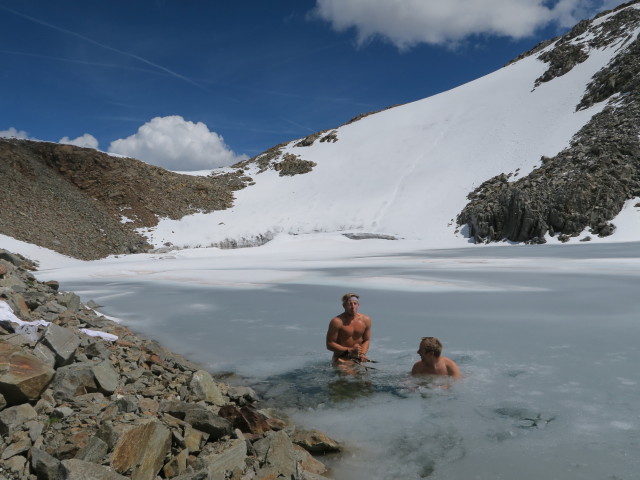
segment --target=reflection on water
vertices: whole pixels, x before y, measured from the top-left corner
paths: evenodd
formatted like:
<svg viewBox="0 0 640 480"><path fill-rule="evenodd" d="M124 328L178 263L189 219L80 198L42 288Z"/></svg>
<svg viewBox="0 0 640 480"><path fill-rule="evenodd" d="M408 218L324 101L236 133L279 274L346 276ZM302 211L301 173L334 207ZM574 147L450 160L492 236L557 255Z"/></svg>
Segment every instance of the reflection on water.
<svg viewBox="0 0 640 480"><path fill-rule="evenodd" d="M334 408L342 404L352 402L382 393L405 398L408 383L408 379L389 375L361 365L354 365L352 372L331 366L328 361L311 363L307 367L268 377L253 386L267 405L288 408L306 409L323 408Z"/></svg>

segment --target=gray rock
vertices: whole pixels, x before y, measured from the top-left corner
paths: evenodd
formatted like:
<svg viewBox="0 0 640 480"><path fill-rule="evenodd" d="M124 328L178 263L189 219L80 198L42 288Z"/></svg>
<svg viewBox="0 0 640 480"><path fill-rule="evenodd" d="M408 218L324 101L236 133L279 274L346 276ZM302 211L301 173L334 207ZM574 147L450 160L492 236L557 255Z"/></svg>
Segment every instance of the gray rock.
<svg viewBox="0 0 640 480"><path fill-rule="evenodd" d="M23 404L7 408L0 412L0 434L6 436L11 434L16 429L29 421L37 418L37 412L29 403Z"/></svg>
<svg viewBox="0 0 640 480"><path fill-rule="evenodd" d="M117 473L110 468L81 460L76 459L62 460L63 474L63 478L66 480L126 480L127 478Z"/></svg>
<svg viewBox="0 0 640 480"><path fill-rule="evenodd" d="M31 458L31 468L36 473L38 480L63 480L63 474L62 465L59 460L42 450L37 448L32 448L30 452Z"/></svg>
<svg viewBox="0 0 640 480"><path fill-rule="evenodd" d="M93 367L93 373L96 381L101 390L108 394L110 394L114 392L118 386L119 380L119 375L113 368L109 360L104 360Z"/></svg>
<svg viewBox="0 0 640 480"><path fill-rule="evenodd" d="M217 440L226 435L229 435L234 431L231 423L225 419L202 407L199 408L194 408L187 411L184 418L184 421L190 424L195 428L210 435L210 440Z"/></svg>
<svg viewBox="0 0 640 480"><path fill-rule="evenodd" d="M62 294L58 295L58 301L70 310L76 312L81 309L81 301L78 295L74 293L70 292L65 292Z"/></svg>
<svg viewBox="0 0 640 480"><path fill-rule="evenodd" d="M195 472L188 472L173 478L172 480L209 480L209 475L207 469L202 469Z"/></svg>
<svg viewBox="0 0 640 480"><path fill-rule="evenodd" d="M0 457L4 461L16 455L18 455L28 451L32 445L28 432L22 431L18 431L11 436L9 445L5 448Z"/></svg>
<svg viewBox="0 0 640 480"><path fill-rule="evenodd" d="M227 393L231 400L241 404L243 400L250 403L257 402L258 398L257 394L252 388L244 386L229 386Z"/></svg>
<svg viewBox="0 0 640 480"><path fill-rule="evenodd" d="M4 260L10 263L15 266L19 267L23 267L26 263L26 259L20 255L14 254L3 249L0 249L0 260Z"/></svg>
<svg viewBox="0 0 640 480"><path fill-rule="evenodd" d="M62 366L66 365L72 361L75 353L80 344L80 338L71 330L67 328L61 327L51 322L43 334L42 341L54 354L56 358L56 367Z"/></svg>
<svg viewBox="0 0 640 480"><path fill-rule="evenodd" d="M45 314L51 314L58 315L65 312L67 308L52 300L45 303L37 307L34 311L38 313Z"/></svg>
<svg viewBox="0 0 640 480"><path fill-rule="evenodd" d="M297 472L297 461L294 446L290 439L283 430L278 432L268 432L263 439L257 441L254 445L255 450L260 459L269 466L273 467L276 471L282 474L287 478L295 476Z"/></svg>
<svg viewBox="0 0 640 480"><path fill-rule="evenodd" d="M246 441L237 439L232 439L221 444L217 445L215 451L210 453L203 453L199 456L195 466L197 470L204 468L208 473L208 478L214 480L225 480L227 471L232 471L237 469L242 470L246 467L247 450Z"/></svg>
<svg viewBox="0 0 640 480"><path fill-rule="evenodd" d="M74 410L69 407L65 406L61 406L63 407L58 407L54 408L51 417L60 419L68 417L74 414Z"/></svg>
<svg viewBox="0 0 640 480"><path fill-rule="evenodd" d="M37 343L33 350L33 354L38 358L44 363L52 368L56 367L55 366L56 360L55 354L46 346L42 343Z"/></svg>
<svg viewBox="0 0 640 480"><path fill-rule="evenodd" d="M31 421L25 422L25 426L28 430L29 436L32 442L35 442L41 435L44 428L43 424L35 420Z"/></svg>
<svg viewBox="0 0 640 480"><path fill-rule="evenodd" d="M119 411L126 413L136 412L138 409L138 401L136 397L132 395L128 395L119 398L115 401Z"/></svg>
<svg viewBox="0 0 640 480"><path fill-rule="evenodd" d="M88 441L86 445L79 450L75 458L77 459L100 464L108 452L109 448L106 442L105 442L96 436L92 436Z"/></svg>
<svg viewBox="0 0 640 480"><path fill-rule="evenodd" d="M199 401L203 400L208 403L211 403L217 406L221 406L225 404L226 400L217 383L213 379L209 373L203 370L199 370L194 373L189 385L191 398L192 401Z"/></svg>
<svg viewBox="0 0 640 480"><path fill-rule="evenodd" d="M20 455L16 455L8 459L3 462L3 466L13 472L17 474L19 478L26 478L26 474L29 472L25 472L26 468L27 460L24 456Z"/></svg>
<svg viewBox="0 0 640 480"><path fill-rule="evenodd" d="M103 423L96 434L96 437L103 441L103 442L107 444L109 450L111 450L115 445L118 439L118 433L112 424L108 423Z"/></svg>
<svg viewBox="0 0 640 480"><path fill-rule="evenodd" d="M106 359L109 357L109 352L102 342L97 341L90 339L83 339L82 344L87 344L84 347L84 352L87 357L91 359L96 357Z"/></svg>
<svg viewBox="0 0 640 480"><path fill-rule="evenodd" d="M326 472L327 470L326 466L321 462L315 459L311 454L301 447L294 445L294 455L297 463L298 473L305 473L313 475L319 475Z"/></svg>
<svg viewBox="0 0 640 480"><path fill-rule="evenodd" d="M51 384L51 388L53 392L53 397L58 400L71 400L76 396L97 391L97 387L93 373L93 365L85 363L78 363L71 365L57 368L55 377Z"/></svg>

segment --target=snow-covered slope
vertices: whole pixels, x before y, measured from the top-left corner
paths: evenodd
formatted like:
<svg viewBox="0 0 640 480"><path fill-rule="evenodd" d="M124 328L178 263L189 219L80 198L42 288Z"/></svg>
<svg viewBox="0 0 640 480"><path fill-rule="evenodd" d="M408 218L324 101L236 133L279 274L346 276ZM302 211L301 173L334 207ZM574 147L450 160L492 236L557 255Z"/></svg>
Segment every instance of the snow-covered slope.
<svg viewBox="0 0 640 480"><path fill-rule="evenodd" d="M260 173L257 163L247 169L255 184L237 192L235 206L228 210L190 216L178 221L162 220L158 227L147 233L151 243L159 247L167 241L179 247L206 246L229 240L240 242L280 233L299 234L319 232L357 232L393 235L398 237L423 240L427 246L450 246L468 241L462 232L456 233L455 219L467 202L467 194L493 175L513 173L512 179L523 177L539 164L541 155L552 156L568 146L573 135L604 107L606 101L581 111L575 111L592 76L608 64L621 47L615 43L602 49L592 48L586 61L578 64L567 73L535 87L535 82L549 66L537 57L554 43L534 56L529 56L496 72L445 93L368 116L335 130L336 142L315 141L311 146L296 146L297 140L285 145L276 161L289 154L317 164L310 173L282 177L272 167ZM606 21L606 15L593 23Z"/></svg>

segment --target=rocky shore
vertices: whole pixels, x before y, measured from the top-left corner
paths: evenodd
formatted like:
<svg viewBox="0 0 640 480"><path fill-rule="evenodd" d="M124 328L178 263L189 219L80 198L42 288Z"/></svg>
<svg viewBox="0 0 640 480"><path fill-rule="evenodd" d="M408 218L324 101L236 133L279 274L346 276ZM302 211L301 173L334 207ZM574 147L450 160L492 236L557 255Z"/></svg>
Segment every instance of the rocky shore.
<svg viewBox="0 0 640 480"><path fill-rule="evenodd" d="M107 318L84 305L74 293L60 291L57 281L39 282L31 272L37 266L23 257L0 249L0 480L29 479L98 479L111 480L129 478L137 480L172 479L183 480L266 479L323 480L327 472L325 466L312 455L340 451L340 445L319 432L301 430L272 409L260 409L256 393L249 387L230 386L215 380L208 371L151 340L141 338L122 325Z"/></svg>

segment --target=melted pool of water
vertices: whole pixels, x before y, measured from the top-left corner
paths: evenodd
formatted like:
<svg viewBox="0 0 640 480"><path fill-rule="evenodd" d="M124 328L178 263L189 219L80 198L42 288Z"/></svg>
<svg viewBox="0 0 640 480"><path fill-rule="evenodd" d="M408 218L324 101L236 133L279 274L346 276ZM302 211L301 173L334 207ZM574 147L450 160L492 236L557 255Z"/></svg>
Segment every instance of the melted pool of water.
<svg viewBox="0 0 640 480"><path fill-rule="evenodd" d="M103 312L123 319L128 325L217 372L236 371L262 395L264 406L278 406L308 428L318 428L346 445L343 455L324 457L335 479L600 479L621 480L638 478L640 437L640 374L640 321L639 270L634 262L638 244L617 247L472 249L419 253L341 268L318 269L303 283L275 284L263 289L227 288L141 281L70 282L62 286L104 305ZM361 294L361 311L373 317L372 345L368 356L378 362L348 375L333 369L323 341L330 318L340 312L339 298L347 290ZM438 336L444 345L444 354L458 362L464 379L451 383L409 377L421 336ZM380 279L375 289L370 280ZM394 288L381 288L385 281Z"/></svg>

